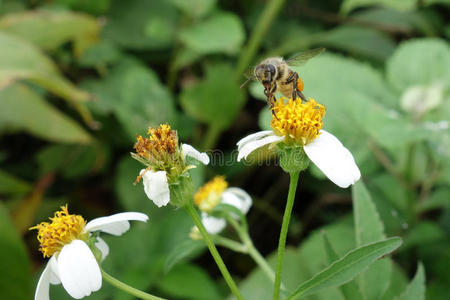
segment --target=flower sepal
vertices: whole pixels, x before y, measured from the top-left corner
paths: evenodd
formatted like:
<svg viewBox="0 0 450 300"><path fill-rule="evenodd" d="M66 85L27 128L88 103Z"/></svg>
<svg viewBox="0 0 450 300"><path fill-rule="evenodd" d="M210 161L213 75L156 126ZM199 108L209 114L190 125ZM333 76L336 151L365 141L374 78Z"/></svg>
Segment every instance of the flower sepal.
<svg viewBox="0 0 450 300"><path fill-rule="evenodd" d="M280 165L285 172L289 173L300 172L306 169L309 165L310 161L308 157L305 153L303 147L296 145L287 145L284 143L278 143L277 146L276 151L279 155Z"/></svg>
<svg viewBox="0 0 450 300"><path fill-rule="evenodd" d="M170 196L170 203L175 206L179 208L179 207L183 207L190 201L192 201L192 197L194 190L192 179L188 172L183 174L184 175L179 176L177 181L169 184Z"/></svg>

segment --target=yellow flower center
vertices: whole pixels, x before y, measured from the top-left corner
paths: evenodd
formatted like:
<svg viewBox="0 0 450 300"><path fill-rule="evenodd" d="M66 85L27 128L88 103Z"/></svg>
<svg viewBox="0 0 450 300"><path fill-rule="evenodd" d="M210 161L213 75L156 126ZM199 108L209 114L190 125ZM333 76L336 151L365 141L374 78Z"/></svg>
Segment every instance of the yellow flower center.
<svg viewBox="0 0 450 300"><path fill-rule="evenodd" d="M88 233L83 233L86 222L81 215L69 215L67 206L61 206L61 211L55 212L54 218L49 218L52 222L43 222L35 226L30 228L30 230L37 229L38 233L37 238L40 243L40 247L39 249L43 254L44 257L50 257L61 250L63 246L68 244L77 239L86 240L88 237Z"/></svg>
<svg viewBox="0 0 450 300"><path fill-rule="evenodd" d="M194 196L194 202L202 211L209 212L217 205L220 204L221 196L224 191L228 186L228 184L225 180L224 176L217 176L208 182L200 188Z"/></svg>
<svg viewBox="0 0 450 300"><path fill-rule="evenodd" d="M276 101L273 109L275 114L272 118L271 122L271 126L276 134L281 136L285 136L289 139L293 139L294 141L305 145L309 143L317 137L323 125L322 119L325 114L325 107L322 105L317 103L314 99L310 98L307 102L303 103L299 99L295 100L290 99L286 100L284 97Z"/></svg>
<svg viewBox="0 0 450 300"><path fill-rule="evenodd" d="M176 131L171 129L170 125L166 124L162 124L157 128L149 128L148 130L149 138L145 138L139 135L137 137L137 141L134 147L138 155L154 163L165 161L167 157L177 153L178 147L178 139Z"/></svg>

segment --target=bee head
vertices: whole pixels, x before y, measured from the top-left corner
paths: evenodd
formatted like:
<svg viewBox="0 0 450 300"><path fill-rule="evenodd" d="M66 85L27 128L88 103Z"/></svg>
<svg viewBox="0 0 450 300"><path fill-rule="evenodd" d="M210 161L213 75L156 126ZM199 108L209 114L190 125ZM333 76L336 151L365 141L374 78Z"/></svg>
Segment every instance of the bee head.
<svg viewBox="0 0 450 300"><path fill-rule="evenodd" d="M275 66L272 64L261 64L256 67L254 72L257 79L260 81L264 84L269 84L273 83L274 80L275 82L276 75L276 71L277 73Z"/></svg>

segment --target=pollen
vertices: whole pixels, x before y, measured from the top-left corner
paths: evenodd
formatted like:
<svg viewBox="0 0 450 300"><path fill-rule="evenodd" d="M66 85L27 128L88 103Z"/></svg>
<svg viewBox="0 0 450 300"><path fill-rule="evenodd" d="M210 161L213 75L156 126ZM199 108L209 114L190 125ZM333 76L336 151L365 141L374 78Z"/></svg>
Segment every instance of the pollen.
<svg viewBox="0 0 450 300"><path fill-rule="evenodd" d="M228 186L224 176L215 176L212 180L208 182L199 189L194 196L194 202L202 211L209 212L217 205L220 203L221 196L224 191Z"/></svg>
<svg viewBox="0 0 450 300"><path fill-rule="evenodd" d="M76 239L84 240L88 237L88 233L84 233L84 229L86 222L81 215L70 215L67 206L61 206L61 211L55 212L54 218L49 218L52 222L43 222L35 226L30 228L30 230L38 230L37 238L40 243L40 247L39 249L43 254L44 257L50 257L61 250L65 245L69 244Z"/></svg>
<svg viewBox="0 0 450 300"><path fill-rule="evenodd" d="M299 100L287 99L284 97L275 102L273 110L275 115L272 117L271 126L277 135L284 136L289 140L305 145L311 142L318 136L323 125L322 119L325 114L325 107L322 105L317 103L314 99L310 98L307 102L303 103Z"/></svg>
<svg viewBox="0 0 450 300"><path fill-rule="evenodd" d="M166 124L162 124L157 128L149 128L148 130L149 138L146 138L139 135L137 137L137 141L134 146L134 148L139 156L151 161L153 163L157 163L166 160L168 156L176 154L178 149L178 139L176 131L171 129L170 125Z"/></svg>

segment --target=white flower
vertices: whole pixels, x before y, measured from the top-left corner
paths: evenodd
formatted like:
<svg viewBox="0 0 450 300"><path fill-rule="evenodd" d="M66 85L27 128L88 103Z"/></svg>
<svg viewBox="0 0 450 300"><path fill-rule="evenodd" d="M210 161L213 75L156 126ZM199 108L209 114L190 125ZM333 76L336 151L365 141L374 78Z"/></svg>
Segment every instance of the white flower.
<svg viewBox="0 0 450 300"><path fill-rule="evenodd" d="M148 198L153 201L156 206L160 207L165 206L169 203L170 199L170 193L168 180L166 171L155 171L143 169L140 172L140 176L142 176L144 188L144 190ZM205 165L209 164L209 158L207 154L200 152L190 145L186 144L181 144L181 151L183 159L186 159L187 156L195 159L199 161Z"/></svg>
<svg viewBox="0 0 450 300"><path fill-rule="evenodd" d="M302 147L309 158L329 179L341 188L346 188L360 179L361 174L350 151L342 145L342 144L336 137L324 130L320 130L320 135L310 142ZM238 161L247 157L250 153L259 148L268 144L278 143L284 141L286 137L276 135L274 131L262 131L250 135L242 139L237 143L238 149Z"/></svg>
<svg viewBox="0 0 450 300"><path fill-rule="evenodd" d="M216 177L201 187L194 196L194 202L199 207L202 212L201 216L202 222L206 229L211 234L217 234L223 230L226 226L226 220L222 218L218 218L214 216L210 215L210 213L215 207L221 203L230 205L235 207L245 214L248 212L252 204L252 199L244 190L234 187L227 188L228 184L225 180L223 176L216 176ZM233 214L232 217L237 218L239 217Z"/></svg>
<svg viewBox="0 0 450 300"><path fill-rule="evenodd" d="M89 222L84 226L85 222L81 216L73 215L69 215L67 211L67 207L63 207L62 212L56 213L51 223L44 222L32 229L39 229L38 238L41 243L41 250L44 254L51 256L45 268L40 277L35 294L35 300L49 300L49 288L50 284L62 284L64 288L71 297L78 299L88 296L93 292L99 290L102 284L102 277L99 265L94 255L85 240L89 238L92 232L98 231L107 233L118 236L127 231L130 227L129 221L133 220L146 222L148 219L147 215L141 213L133 212L120 213L106 217L97 218ZM98 236L95 245L102 254L101 261L109 254L109 248L105 242ZM60 235L61 232L70 227L72 235ZM59 245L60 248L56 249L51 245Z"/></svg>

